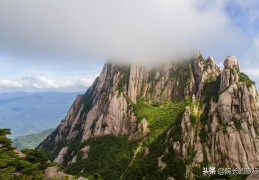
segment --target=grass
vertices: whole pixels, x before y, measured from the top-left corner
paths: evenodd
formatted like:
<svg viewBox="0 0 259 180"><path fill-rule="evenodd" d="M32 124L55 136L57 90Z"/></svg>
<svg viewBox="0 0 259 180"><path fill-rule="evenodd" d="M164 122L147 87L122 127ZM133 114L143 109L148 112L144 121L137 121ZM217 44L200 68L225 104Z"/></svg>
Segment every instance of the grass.
<svg viewBox="0 0 259 180"><path fill-rule="evenodd" d="M96 174L99 174L103 178L108 180L111 179L119 179L121 175L128 166L134 155L134 151L137 147L139 143L135 140L131 141L130 142L126 136L121 137L117 137L110 135L107 136L91 138L80 146L83 147L89 144L90 148L90 151L86 160L82 161L78 161L72 165L68 166L66 171L71 174L77 175L81 175L85 177L92 177ZM84 168L84 173L79 172Z"/></svg>
<svg viewBox="0 0 259 180"><path fill-rule="evenodd" d="M162 161L168 165L162 170L158 167L158 158L163 155L167 145L166 141L167 137L167 133L170 128L175 128L170 132L174 132L170 135L180 138L181 134L181 128L177 127L180 125L182 115L185 109L186 103L182 102L173 103L171 102L165 102L160 104L150 105L152 104L147 104L142 101L138 99L135 109L137 116L138 120L145 118L149 124L150 134L144 139L142 149L132 164L125 173L122 179L166 179L171 176L172 176L178 179L185 179L184 175L185 171L185 161L175 155L170 145L169 153L163 156ZM149 148L149 155L144 155L144 148Z"/></svg>
<svg viewBox="0 0 259 180"><path fill-rule="evenodd" d="M164 173L160 173L157 166L157 159L163 152L165 148L165 135L168 130L176 121L178 117L182 116L185 108L185 103L183 102L176 103L168 102L151 104L147 104L138 98L136 105L129 101L131 108L133 108L139 123L144 117L148 122L148 126L150 130L148 136L140 144L140 140L135 140L129 141L127 136L117 137L111 135L92 138L82 144L79 149L87 145L90 145L90 151L86 160L78 161L75 163L68 166L66 172L70 174L79 175L92 178L94 174L99 174L102 179L120 179L121 175L126 175L121 179L137 179L141 177L160 178L164 178L173 172L176 175L179 171L180 166L183 161L179 158L172 158L171 155L165 156L164 159L168 164L172 164L172 166L173 170L166 168ZM144 147L149 147L151 152L147 159L144 156ZM136 158L130 167L129 166L137 149L139 149L138 153L136 153ZM83 173L79 172L84 169ZM141 172L139 171L141 166Z"/></svg>
<svg viewBox="0 0 259 180"><path fill-rule="evenodd" d="M149 154L145 155L143 150L141 153L140 152L132 165L125 173L122 179L128 179L126 180L137 179L158 179L165 180L169 177L174 177L175 179L179 179L184 180L185 178L184 173L185 175L186 168L184 160L173 152L172 146L168 146L168 148L169 154L163 154L165 150L167 146L165 141L166 139L166 132L164 132L157 137L157 139L152 142L149 146ZM158 167L158 158L164 155L162 160L165 164L166 162L166 166L163 170Z"/></svg>
<svg viewBox="0 0 259 180"><path fill-rule="evenodd" d="M156 105L146 104L139 99L138 98L136 108L136 112L138 120L140 120L144 118L148 121L149 125L150 133L146 140L144 144L148 145L152 143L155 139L171 126L175 121L176 120L178 115L183 113L183 112L185 108L185 103L181 102L174 103L170 102L166 102L159 105L155 104Z"/></svg>

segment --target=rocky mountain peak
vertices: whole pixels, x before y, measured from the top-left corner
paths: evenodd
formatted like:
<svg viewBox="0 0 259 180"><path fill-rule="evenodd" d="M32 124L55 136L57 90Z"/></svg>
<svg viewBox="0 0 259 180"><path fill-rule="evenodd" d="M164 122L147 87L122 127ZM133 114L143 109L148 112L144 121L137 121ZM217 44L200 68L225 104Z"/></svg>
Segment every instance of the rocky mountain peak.
<svg viewBox="0 0 259 180"><path fill-rule="evenodd" d="M148 179L155 179L159 177L181 179L191 179L198 175L196 170L205 167L259 167L259 96L253 82L244 74L240 72L239 61L233 56L227 56L224 62L224 68L221 72L211 55L206 59L199 55L186 61L169 63L154 67L135 64L127 66L121 66L110 63L106 63L100 75L86 93L77 97L66 117L57 128L39 147L50 155L51 159L80 173L89 173L84 167L92 163L98 168L95 161L97 157L96 153L100 156L119 148L137 141L139 145L135 144L133 149L128 149L130 160L126 158L122 160L124 164L120 176L113 177L113 179L137 179L144 176ZM96 147L95 141L100 143L101 150ZM126 137L121 144L121 137ZM137 171L140 167L146 170ZM113 137L113 141L106 140ZM102 147L106 142L108 146ZM117 139L120 143L116 144Z"/></svg>
<svg viewBox="0 0 259 180"><path fill-rule="evenodd" d="M239 63L235 56L227 56L225 60L224 61L224 68L221 75L221 85L220 89L221 91L228 87L229 86L239 81L239 76L240 70Z"/></svg>
<svg viewBox="0 0 259 180"><path fill-rule="evenodd" d="M239 69L239 63L235 56L227 56L224 62L224 65L225 69L236 68L234 69Z"/></svg>
<svg viewBox="0 0 259 180"><path fill-rule="evenodd" d="M181 124L182 132L182 147L179 141L173 142L174 151L184 158L188 159L188 149L193 149L193 152L196 152L191 164L187 166L186 173L188 177L194 178L193 167L200 167L208 165L227 167L235 167L239 168L244 167L259 167L259 140L258 136L259 128L259 96L254 84L245 74L240 72L239 62L237 60L234 56L227 56L224 62L224 68L221 73L220 91L213 91L214 98L209 101L205 99L205 106L200 117L197 111L200 107L195 104L190 105L186 110L183 116ZM206 95L206 86L205 88L203 96ZM212 92L208 88L207 91ZM196 124L192 122L196 120Z"/></svg>
<svg viewBox="0 0 259 180"><path fill-rule="evenodd" d="M214 57L213 56L209 56L207 60L214 64L215 62Z"/></svg>

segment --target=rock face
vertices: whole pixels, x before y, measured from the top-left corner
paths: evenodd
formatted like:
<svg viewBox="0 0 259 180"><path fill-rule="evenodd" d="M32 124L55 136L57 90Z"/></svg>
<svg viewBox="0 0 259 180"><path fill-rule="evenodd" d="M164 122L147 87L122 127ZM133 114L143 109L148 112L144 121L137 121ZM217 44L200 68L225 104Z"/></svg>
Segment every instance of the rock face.
<svg viewBox="0 0 259 180"><path fill-rule="evenodd" d="M221 91L228 87L229 86L239 81L239 73L240 71L239 62L237 61L235 56L229 56L225 59L224 64L224 68L222 72L221 79L221 85L220 89Z"/></svg>
<svg viewBox="0 0 259 180"><path fill-rule="evenodd" d="M217 77L220 73L219 68L215 65L212 56L207 60L199 59L198 57L191 60L180 63L165 64L158 67L141 66L136 64L129 66L119 66L108 63L105 64L101 73L84 95L79 95L74 102L65 118L58 127L43 143L39 145L39 148L50 154L51 158L57 162L64 165L69 163L77 155L73 153L73 148L64 149L69 142L76 141L77 145L87 140L91 137L102 136L111 134L116 135L133 135L137 129L136 118L133 111L129 107L129 103L136 103L139 96L149 103L161 102L170 100L173 101L183 101L188 96L200 97L202 93L204 84L208 77ZM143 125L145 133L147 133L147 129L144 120Z"/></svg>
<svg viewBox="0 0 259 180"><path fill-rule="evenodd" d="M20 150L16 148L15 150L14 148L14 152L17 153L20 158L25 158L27 156L25 154L20 151Z"/></svg>
<svg viewBox="0 0 259 180"><path fill-rule="evenodd" d="M197 118L197 122L195 125L191 123L191 116L196 115L195 109L199 108L197 104L193 104L187 108L183 116L181 126L183 143L179 146L180 143L171 139L174 150L183 158L188 158L187 148L193 147L195 152L196 152L191 165L188 166L187 171L187 176L192 177L192 167L205 166L204 161L209 165L216 167L235 167L239 168L246 167L259 167L259 139L258 135L259 111L259 98L258 93L254 85L249 86L244 82L239 82L239 64L234 56L226 57L224 64L225 67L221 75L221 82L219 95L218 100L213 99L206 105L208 109L207 113L203 117Z"/></svg>
<svg viewBox="0 0 259 180"><path fill-rule="evenodd" d="M45 173L43 177L43 180L47 180L60 179L75 180L86 180L88 179L83 177L75 178L74 176L63 173L65 172L59 171L61 170L57 167L48 167L45 171Z"/></svg>
<svg viewBox="0 0 259 180"><path fill-rule="evenodd" d="M66 147L63 147L60 151L58 155L55 159L54 162L59 163L57 164L62 164L63 163L63 159L64 155L66 155L68 149L67 145Z"/></svg>
<svg viewBox="0 0 259 180"><path fill-rule="evenodd" d="M90 146L83 145L89 138L110 135L120 136L127 135L129 139L144 138L150 133L148 121L144 118L138 122L133 106L138 103L140 97L146 104L153 104L168 101L176 102L185 101L188 96L193 102L187 106L178 127L181 133L178 140L172 135L177 128L173 127L166 132L165 142L170 142L165 149L163 154L156 158L158 167L162 170L168 166L162 159L173 149L173 153L188 162L186 166L186 177L191 178L195 176L193 169L197 167L213 166L234 167L259 167L259 98L258 93L254 85L249 85L245 82L240 82L240 68L237 59L233 56L226 57L222 72L214 62L214 58L210 56L206 61L199 55L186 62L165 64L158 67L134 65L128 66L122 66L106 63L100 75L86 93L77 97L70 109L66 117L52 134L38 147L48 153L52 160L65 166L88 158L88 154L91 150ZM153 153L146 147L145 154ZM84 154L79 157L79 153ZM137 156L135 155L132 163Z"/></svg>

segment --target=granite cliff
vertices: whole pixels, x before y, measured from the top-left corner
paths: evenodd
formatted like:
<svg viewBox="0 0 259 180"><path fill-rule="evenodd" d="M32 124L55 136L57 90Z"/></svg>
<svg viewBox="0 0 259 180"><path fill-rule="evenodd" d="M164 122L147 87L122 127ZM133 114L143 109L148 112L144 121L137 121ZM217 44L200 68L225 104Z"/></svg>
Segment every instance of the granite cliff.
<svg viewBox="0 0 259 180"><path fill-rule="evenodd" d="M253 81L240 71L239 63L234 56L228 56L224 62L224 68L222 72L214 62L213 56L205 59L199 54L197 56L185 61L169 63L158 66L142 66L137 64L127 65L117 65L110 63L105 64L100 75L86 93L78 96L72 105L66 117L52 134L37 147L49 154L52 160L66 167L69 173L87 176L97 172L106 179L140 179L144 177L148 179L158 178L162 179L173 178L177 179L190 178L197 179L202 178L201 168L210 166L219 167L259 167L259 142L258 138L259 126L259 97ZM104 163L109 163L105 169ZM116 169L117 165L121 167Z"/></svg>
<svg viewBox="0 0 259 180"><path fill-rule="evenodd" d="M247 76L240 72L239 64L235 57L231 56L226 58L220 80L220 89L216 97L206 100L205 107L200 106L198 102L194 102L189 106L187 106L181 122L182 136L181 134L182 142L171 140L174 151L180 156L186 159L188 155L187 148L192 148L195 153L191 164L187 166L187 177L193 177L193 167L203 166L204 167L210 166L217 167L233 167L237 168L248 167L259 167L259 158L258 160L259 150L258 128L259 112L259 96L254 84ZM191 122L194 118L195 123ZM202 115L198 113L203 111Z"/></svg>

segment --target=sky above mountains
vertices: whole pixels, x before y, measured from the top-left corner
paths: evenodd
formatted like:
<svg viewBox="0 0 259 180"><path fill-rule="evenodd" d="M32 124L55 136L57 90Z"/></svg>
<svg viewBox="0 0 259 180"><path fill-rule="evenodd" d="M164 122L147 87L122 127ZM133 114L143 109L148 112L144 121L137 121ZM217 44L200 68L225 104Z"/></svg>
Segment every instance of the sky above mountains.
<svg viewBox="0 0 259 180"><path fill-rule="evenodd" d="M61 0L52 1L48 0L41 1L29 0L1 0L0 5L0 63L1 67L0 76L0 91L11 91L15 90L38 91L54 90L61 91L81 91L89 87L100 72L104 63L108 59L114 59L120 62L139 62L146 63L178 59L196 50L200 50L205 57L213 55L218 65L222 65L224 58L228 55L235 55L240 62L242 71L246 73L259 84L259 0L237 0L233 1L229 0L184 0L180 1L162 0L94 0L79 0L75 1Z"/></svg>

